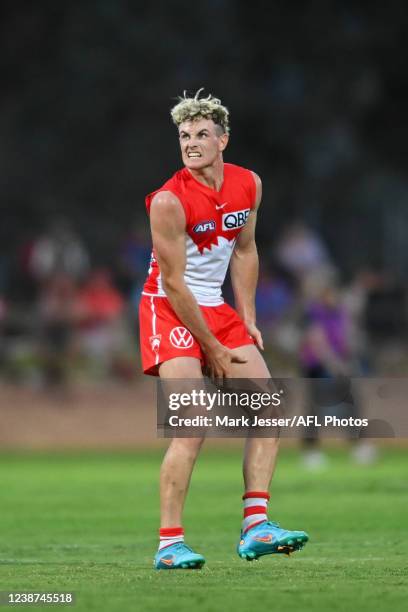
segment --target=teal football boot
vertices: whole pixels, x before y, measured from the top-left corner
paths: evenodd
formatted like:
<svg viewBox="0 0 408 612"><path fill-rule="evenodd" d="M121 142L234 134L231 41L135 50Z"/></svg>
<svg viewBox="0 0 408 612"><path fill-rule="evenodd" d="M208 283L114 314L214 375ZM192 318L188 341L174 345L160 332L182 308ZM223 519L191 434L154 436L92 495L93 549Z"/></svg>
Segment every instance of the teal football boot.
<svg viewBox="0 0 408 612"><path fill-rule="evenodd" d="M244 534L241 533L241 538L237 548L238 555L242 558L251 561L257 559L262 556L270 554L281 553L289 555L293 552L301 549L309 539L308 533L301 531L290 531L280 528L278 524L274 522L265 521L250 529Z"/></svg>
<svg viewBox="0 0 408 612"><path fill-rule="evenodd" d="M159 570L164 569L164 570L181 569L199 569L204 565L205 561L204 557L202 555L195 553L186 545L182 542L178 542L157 552L154 561L154 567Z"/></svg>

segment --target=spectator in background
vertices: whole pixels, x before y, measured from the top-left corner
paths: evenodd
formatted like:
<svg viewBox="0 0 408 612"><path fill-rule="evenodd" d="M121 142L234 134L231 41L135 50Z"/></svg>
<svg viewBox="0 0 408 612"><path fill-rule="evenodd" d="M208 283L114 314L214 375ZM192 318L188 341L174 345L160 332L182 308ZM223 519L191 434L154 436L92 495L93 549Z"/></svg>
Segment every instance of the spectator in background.
<svg viewBox="0 0 408 612"><path fill-rule="evenodd" d="M350 333L353 350L358 359L359 363L360 374L368 376L373 373L373 360L370 355L370 344L368 331L366 328L366 320L367 308L372 292L382 287L383 281L382 275L377 271L362 267L358 269L348 286L343 290L343 303L349 315L350 323Z"/></svg>
<svg viewBox="0 0 408 612"><path fill-rule="evenodd" d="M61 274L67 275L75 280L81 280L86 274L89 268L89 258L87 252L80 239L73 229L69 221L62 217L52 222L47 233L35 240L30 253L29 269L35 280L41 283L45 282L56 275Z"/></svg>
<svg viewBox="0 0 408 612"><path fill-rule="evenodd" d="M257 293L256 299L257 317L262 323L273 323L281 318L291 306L295 297L291 284L283 275L273 274L265 270L261 270L259 277Z"/></svg>
<svg viewBox="0 0 408 612"><path fill-rule="evenodd" d="M273 336L275 328L294 305L295 295L293 284L287 275L276 273L270 273L266 268L261 268L258 283L256 298L256 302L257 320L262 329L266 343L273 343Z"/></svg>
<svg viewBox="0 0 408 612"><path fill-rule="evenodd" d="M275 256L279 264L285 270L294 276L298 281L301 287L308 274L316 274L328 270L331 266L330 259L326 248L319 236L305 225L302 221L297 221L287 227L277 244Z"/></svg>
<svg viewBox="0 0 408 612"><path fill-rule="evenodd" d="M345 309L340 301L338 287L328 285L322 288L316 300L306 307L306 327L300 353L302 363L305 376L312 378L324 378L341 375L345 376L350 373L350 357L348 331L349 320Z"/></svg>
<svg viewBox="0 0 408 612"><path fill-rule="evenodd" d="M41 288L38 304L38 310L40 321L40 352L45 380L47 386L63 388L66 386L69 369L73 356L73 335L78 315L78 291L75 283L69 275L60 273L50 278Z"/></svg>
<svg viewBox="0 0 408 612"><path fill-rule="evenodd" d="M351 337L351 319L342 301L339 289L335 284L323 283L315 298L306 308L306 323L300 350L300 358L304 378L313 380L308 382L308 399L307 414L319 416L335 411L342 417L358 417L358 409L356 398L352 395L350 377L358 373ZM304 456L304 466L313 469L324 466L326 461L324 454L318 449L318 428L308 427L303 438ZM354 446L353 454L356 461L367 464L375 458L373 447L366 442ZM350 439L354 432L350 429Z"/></svg>
<svg viewBox="0 0 408 612"><path fill-rule="evenodd" d="M137 302L137 306L140 298L141 288L145 280L146 272L148 268L151 253L150 234L142 227L134 226L132 230L124 239L120 247L119 258L119 273L118 275L121 289L126 297L130 298L133 303ZM133 310L137 313L137 308Z"/></svg>
<svg viewBox="0 0 408 612"><path fill-rule="evenodd" d="M93 271L78 295L79 321L79 329L81 345L84 352L97 366L100 372L104 374L110 370L115 357L120 352L123 338L123 331L121 327L122 316L125 306L124 300L120 293L113 285L110 272L104 268Z"/></svg>

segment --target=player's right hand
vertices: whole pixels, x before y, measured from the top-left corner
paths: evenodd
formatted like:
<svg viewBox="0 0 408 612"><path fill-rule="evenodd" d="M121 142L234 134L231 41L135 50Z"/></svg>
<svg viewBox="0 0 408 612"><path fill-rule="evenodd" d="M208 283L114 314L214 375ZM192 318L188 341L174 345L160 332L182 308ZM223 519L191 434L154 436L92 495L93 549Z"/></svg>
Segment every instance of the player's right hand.
<svg viewBox="0 0 408 612"><path fill-rule="evenodd" d="M228 378L231 374L231 363L246 363L248 359L232 351L220 343L218 344L205 350L206 358L206 371L211 379L222 378Z"/></svg>

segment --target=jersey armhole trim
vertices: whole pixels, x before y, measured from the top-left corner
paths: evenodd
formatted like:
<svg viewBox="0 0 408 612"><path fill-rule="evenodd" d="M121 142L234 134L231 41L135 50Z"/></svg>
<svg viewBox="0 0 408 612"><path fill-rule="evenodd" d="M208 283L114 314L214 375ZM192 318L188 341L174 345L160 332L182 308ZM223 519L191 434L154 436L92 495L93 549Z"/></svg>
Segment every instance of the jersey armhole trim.
<svg viewBox="0 0 408 612"><path fill-rule="evenodd" d="M251 198L252 201L251 206L251 211L255 210L256 208L257 191L257 187L255 178L254 173L250 170L247 171L250 173L251 180L251 184L250 189L252 197Z"/></svg>
<svg viewBox="0 0 408 612"><path fill-rule="evenodd" d="M146 203L147 213L150 217L150 211L153 198L160 192L169 192L177 198L181 205L185 216L186 229L188 225L188 221L190 214L190 209L189 207L177 191L173 189L165 187L167 188L161 188L151 193L146 196Z"/></svg>

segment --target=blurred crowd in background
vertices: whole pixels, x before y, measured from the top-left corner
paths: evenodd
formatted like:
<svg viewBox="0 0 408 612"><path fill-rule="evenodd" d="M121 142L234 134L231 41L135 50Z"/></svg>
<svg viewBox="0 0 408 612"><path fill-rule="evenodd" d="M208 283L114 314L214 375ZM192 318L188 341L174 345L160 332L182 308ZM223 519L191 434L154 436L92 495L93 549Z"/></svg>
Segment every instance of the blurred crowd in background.
<svg viewBox="0 0 408 612"><path fill-rule="evenodd" d="M408 188L405 160L408 125L405 120L407 96L405 60L406 6L402 0L369 3L314 0L306 3L218 0L186 5L180 0L153 3L104 0L54 4L50 0L42 3L4 2L1 9L0 40L3 73L0 116L1 198L0 255L0 374L3 379L36 386L68 385L70 380L131 381L141 374L138 358L137 305L151 247L143 195L161 185L180 165L177 138L168 110L185 88L193 92L203 86L230 107L232 132L225 159L255 170L264 180L264 200L258 230L261 269L257 299L258 321L265 337L268 364L279 375L321 376L335 374L368 375L407 374ZM227 283L226 298L232 297Z"/></svg>
<svg viewBox="0 0 408 612"><path fill-rule="evenodd" d="M105 382L109 380L132 381L141 374L138 352L138 302L147 271L151 248L150 237L137 226L125 235L112 256L112 266L93 265L91 250L67 218L55 218L44 233L16 245L14 279L18 280L19 298L14 300L3 291L0 308L1 376L11 381L37 386L59 386L86 380ZM329 248L320 235L299 219L289 225L275 238L269 249L260 248L260 275L256 301L258 322L264 336L267 361L276 375L310 377L403 375L408 372L406 344L406 287L384 271L361 267L348 282L344 282L339 264L333 260ZM233 302L233 294L228 279L224 291L227 301Z"/></svg>

